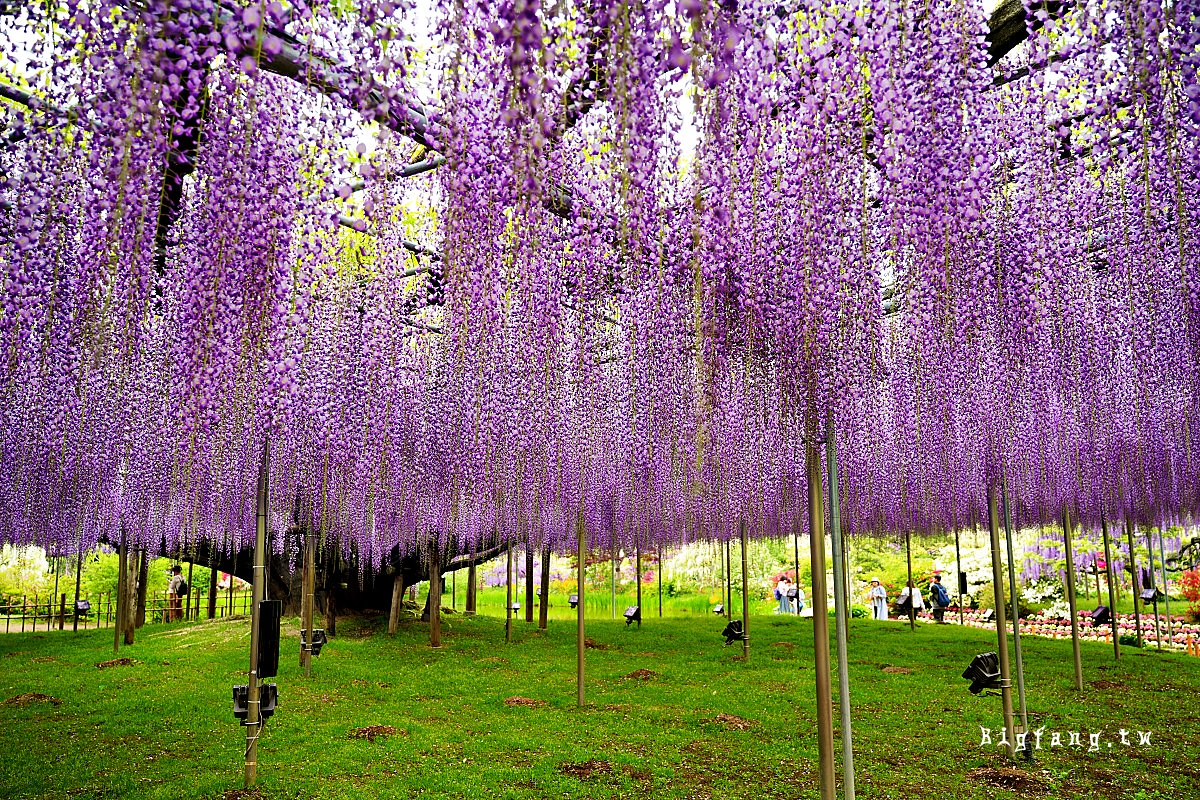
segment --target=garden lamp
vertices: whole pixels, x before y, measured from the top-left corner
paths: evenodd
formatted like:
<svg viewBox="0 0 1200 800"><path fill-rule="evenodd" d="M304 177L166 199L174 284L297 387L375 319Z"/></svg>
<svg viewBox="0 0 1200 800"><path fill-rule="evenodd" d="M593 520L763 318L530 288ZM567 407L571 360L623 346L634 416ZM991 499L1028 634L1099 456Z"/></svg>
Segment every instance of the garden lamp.
<svg viewBox="0 0 1200 800"><path fill-rule="evenodd" d="M966 670L962 673L962 677L971 681L969 689L972 694L978 695L982 691L1003 688L999 667L998 655L995 651L976 655Z"/></svg>
<svg viewBox="0 0 1200 800"><path fill-rule="evenodd" d="M573 609L577 608L579 601L579 594L571 594L568 599L570 607Z"/></svg>
<svg viewBox="0 0 1200 800"><path fill-rule="evenodd" d="M1110 620L1111 616L1110 609L1104 605L1099 605L1090 615L1091 623L1093 627L1097 627L1106 623Z"/></svg>
<svg viewBox="0 0 1200 800"><path fill-rule="evenodd" d="M725 638L725 646L730 645L736 641L742 641L746 638L745 635L742 621L736 619L729 622L723 629L722 634Z"/></svg>
<svg viewBox="0 0 1200 800"><path fill-rule="evenodd" d="M626 621L627 626L636 621L640 627L641 619L640 606L631 606L626 608L623 615Z"/></svg>

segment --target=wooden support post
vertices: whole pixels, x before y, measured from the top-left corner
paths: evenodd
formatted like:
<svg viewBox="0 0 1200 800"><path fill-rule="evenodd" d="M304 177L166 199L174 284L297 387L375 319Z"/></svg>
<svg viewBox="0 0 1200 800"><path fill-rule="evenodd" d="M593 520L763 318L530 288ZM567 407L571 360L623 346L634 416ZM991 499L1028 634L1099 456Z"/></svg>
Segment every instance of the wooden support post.
<svg viewBox="0 0 1200 800"><path fill-rule="evenodd" d="M725 576L726 588L725 609L727 618L732 620L732 576L731 565L730 542L726 539L725 546Z"/></svg>
<svg viewBox="0 0 1200 800"><path fill-rule="evenodd" d="M961 587L960 576L962 572L960 541L960 532L956 526L955 535L956 569L954 578L955 582L960 621L960 625L964 625L963 595L961 591Z"/></svg>
<svg viewBox="0 0 1200 800"><path fill-rule="evenodd" d="M661 619L663 615L663 585L662 581L663 567L663 557L661 543L658 547L657 558L657 566L656 570L658 582L658 615Z"/></svg>
<svg viewBox="0 0 1200 800"><path fill-rule="evenodd" d="M123 640L125 645L131 645L135 643L136 616L138 592L137 578L141 571L138 550L134 549L127 556L127 561L132 556L132 563L128 564L127 569L126 595L122 600L124 607L124 620Z"/></svg>
<svg viewBox="0 0 1200 800"><path fill-rule="evenodd" d="M822 486L822 471L814 423L810 428L805 444L810 540L810 564L813 613L814 657L820 788L820 800L836 800L836 779L833 732L832 695L828 618L828 594L826 584L824 502Z"/></svg>
<svg viewBox="0 0 1200 800"><path fill-rule="evenodd" d="M1114 585L1114 576L1110 538L1106 516L1102 514L1101 523L1106 565L1106 581L1108 585L1110 620L1115 659L1119 660L1121 655L1119 637L1118 618Z"/></svg>
<svg viewBox="0 0 1200 800"><path fill-rule="evenodd" d="M478 586L474 547L474 542L472 545L472 559L468 567L468 571L464 613L466 615L474 615L477 611L477 588Z"/></svg>
<svg viewBox="0 0 1200 800"><path fill-rule="evenodd" d="M441 610L442 590L440 550L439 542L435 539L431 542L430 563L429 598L430 620L430 646L435 649L441 648Z"/></svg>
<svg viewBox="0 0 1200 800"><path fill-rule="evenodd" d="M540 595L538 624L540 629L546 630L548 621L551 552L549 546L544 546L542 552L540 580Z"/></svg>
<svg viewBox="0 0 1200 800"><path fill-rule="evenodd" d="M585 652L586 648L585 625L585 574L586 552L586 531L582 509L577 516L576 528L577 538L577 587L576 592L578 597L577 614L577 708L583 708L585 704Z"/></svg>
<svg viewBox="0 0 1200 800"><path fill-rule="evenodd" d="M393 577L393 583L388 628L389 634L395 635L398 629L400 614L403 603L404 580L402 574L398 573Z"/></svg>
<svg viewBox="0 0 1200 800"><path fill-rule="evenodd" d="M194 563L189 561L187 580L188 591L185 596L180 598L183 604L184 620L188 621L192 619L192 604L191 600L194 589L193 579Z"/></svg>
<svg viewBox="0 0 1200 800"><path fill-rule="evenodd" d="M67 599L67 593L61 593L61 599L58 617L58 628L61 632L65 627L66 599Z"/></svg>
<svg viewBox="0 0 1200 800"><path fill-rule="evenodd" d="M306 676L311 675L312 649L315 627L315 597L317 536L309 518L305 520L305 545L302 581L302 625L306 632L307 649L302 650L301 663Z"/></svg>
<svg viewBox="0 0 1200 800"><path fill-rule="evenodd" d="M1013 757L1015 753L1015 733L1012 696L1012 685L1006 625L1006 604L1003 588L1003 577L1001 563L998 504L994 485L989 482L987 489L987 499L993 582L993 594L1001 684L1002 707L1009 757Z"/></svg>
<svg viewBox="0 0 1200 800"><path fill-rule="evenodd" d="M1075 573L1073 556L1071 523L1069 511L1064 505L1063 514L1064 542L1067 591L1071 625L1075 685L1076 691L1083 692L1083 680L1080 649L1079 628L1075 589Z"/></svg>
<svg viewBox="0 0 1200 800"><path fill-rule="evenodd" d="M264 439L264 443L258 476L256 496L256 525L252 572L251 634L250 659L248 678L245 763L244 779L247 790L255 785L257 774L257 745L262 726L260 711L260 690L257 673L260 647L261 623L260 604L264 597L267 548L266 544L269 515L269 480L270 452L269 439Z"/></svg>
<svg viewBox="0 0 1200 800"><path fill-rule="evenodd" d="M525 549L526 562L525 581L525 621L531 624L534 620L534 580L533 576L534 566L534 553L527 538Z"/></svg>
<svg viewBox="0 0 1200 800"><path fill-rule="evenodd" d="M1135 621L1135 630L1138 650L1143 647L1143 638L1142 634L1140 596L1141 589L1138 575L1133 532L1133 522L1131 516L1127 515L1125 519L1125 525L1129 555L1129 565L1131 576L1131 591L1133 598Z"/></svg>

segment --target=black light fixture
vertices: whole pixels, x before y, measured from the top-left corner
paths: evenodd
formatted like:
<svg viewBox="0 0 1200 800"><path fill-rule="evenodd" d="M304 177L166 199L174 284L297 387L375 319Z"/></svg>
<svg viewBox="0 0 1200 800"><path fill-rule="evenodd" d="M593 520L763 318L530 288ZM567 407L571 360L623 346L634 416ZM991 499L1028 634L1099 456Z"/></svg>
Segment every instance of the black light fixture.
<svg viewBox="0 0 1200 800"><path fill-rule="evenodd" d="M323 629L313 629L313 640L311 648L311 654L318 657L324 645L328 643L327 635ZM303 648L308 646L307 639L307 631L301 628L301 643Z"/></svg>
<svg viewBox="0 0 1200 800"><path fill-rule="evenodd" d="M514 602L511 604L510 609L511 611L516 612L520 610L521 606L520 602Z"/></svg>
<svg viewBox="0 0 1200 800"><path fill-rule="evenodd" d="M968 579L967 571L960 571L958 576L959 586L959 595L965 595L969 594Z"/></svg>
<svg viewBox="0 0 1200 800"><path fill-rule="evenodd" d="M1097 627L1106 623L1110 620L1111 616L1110 609L1104 605L1099 605L1090 615L1091 623L1093 627Z"/></svg>
<svg viewBox="0 0 1200 800"><path fill-rule="evenodd" d="M579 601L579 594L571 594L568 599L571 608L574 609L578 607Z"/></svg>
<svg viewBox="0 0 1200 800"><path fill-rule="evenodd" d="M992 607L984 611L981 617L982 621L989 622L993 620L995 615L995 611Z"/></svg>
<svg viewBox="0 0 1200 800"><path fill-rule="evenodd" d="M260 720L264 720L272 716L277 706L278 694L277 684L265 683L259 686ZM248 699L249 689L247 684L233 685L233 711L235 718L245 724L248 716Z"/></svg>
<svg viewBox="0 0 1200 800"><path fill-rule="evenodd" d="M83 600L76 601L75 606L75 615L78 617L87 617L90 613L90 601L85 599Z"/></svg>
<svg viewBox="0 0 1200 800"><path fill-rule="evenodd" d="M713 611L714 614L720 615L724 614L725 609L723 604L718 603L714 606Z"/></svg>
<svg viewBox="0 0 1200 800"><path fill-rule="evenodd" d="M736 641L742 641L746 638L741 620L736 619L729 622L722 631L722 635L725 639L725 645L728 646L732 644Z"/></svg>
<svg viewBox="0 0 1200 800"><path fill-rule="evenodd" d="M1165 597L1164 593L1156 587L1151 587L1142 591L1140 595L1142 601L1150 603L1156 603Z"/></svg>
<svg viewBox="0 0 1200 800"><path fill-rule="evenodd" d="M626 608L623 615L627 625L631 624L636 621L640 627L641 619L640 606L631 606Z"/></svg>
<svg viewBox="0 0 1200 800"><path fill-rule="evenodd" d="M962 677L971 681L969 689L971 693L976 695L985 690L993 690L1003 688L1000 674L998 656L996 652L989 652L975 656L968 668L962 673Z"/></svg>
<svg viewBox="0 0 1200 800"><path fill-rule="evenodd" d="M278 668L280 644L280 627L282 607L281 601L275 600L262 600L259 605L259 624L260 630L257 669L259 679L273 677L278 674Z"/></svg>

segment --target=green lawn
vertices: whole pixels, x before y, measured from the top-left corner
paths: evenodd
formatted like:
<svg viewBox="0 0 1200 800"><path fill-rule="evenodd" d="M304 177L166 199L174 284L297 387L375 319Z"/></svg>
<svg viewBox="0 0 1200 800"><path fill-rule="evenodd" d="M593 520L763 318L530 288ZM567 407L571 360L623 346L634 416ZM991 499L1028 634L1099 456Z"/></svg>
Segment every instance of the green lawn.
<svg viewBox="0 0 1200 800"><path fill-rule="evenodd" d="M427 625L407 621L396 637L387 636L385 619L344 619L307 680L298 669L295 620L286 626L278 712L268 723L260 747L259 794L241 795L244 731L232 719L230 685L245 680L249 628L245 619L142 629L135 646L121 650L137 664L98 669L95 664L113 658L111 631L0 636L0 701L34 691L62 701L0 705L0 797L216 798L509 797L815 798L817 794L811 619L765 616L751 618L751 660L740 662L741 648L723 646L715 616L658 620L651 612L641 630L603 617L589 623L589 636L601 647L588 650L588 708L575 709L574 625L556 620L545 633L519 621L514 643L504 645L502 619L448 615L443 650L429 649ZM986 771L1006 767L999 748L980 748L980 727L1002 728L999 698L971 696L960 674L975 653L995 648L995 636L978 629L855 620L850 651L858 794L861 798L1123 797L1180 799L1200 796L1200 721L1194 709L1200 686L1200 658L1127 649L1119 664L1108 646L1084 644L1085 693L1072 692L1070 642L1024 639L1030 708L1047 731L1102 733L1100 753L1069 746L1042 750L1024 778ZM349 737L353 728L392 725L400 734L372 741ZM1150 745L1121 746L1118 729L1153 731ZM546 702L544 706L508 706L504 700L518 696ZM1012 780L1027 787L1017 794L994 785ZM651 670L648 681L625 677L637 670Z"/></svg>

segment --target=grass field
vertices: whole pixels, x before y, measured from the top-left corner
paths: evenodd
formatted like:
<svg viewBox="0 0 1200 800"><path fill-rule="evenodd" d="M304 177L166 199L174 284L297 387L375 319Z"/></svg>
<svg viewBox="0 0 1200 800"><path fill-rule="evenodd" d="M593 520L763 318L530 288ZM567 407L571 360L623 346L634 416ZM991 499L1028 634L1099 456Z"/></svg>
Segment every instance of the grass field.
<svg viewBox="0 0 1200 800"><path fill-rule="evenodd" d="M648 618L641 630L603 618L588 623L588 708L575 709L574 625L556 620L546 633L519 621L514 642L506 646L500 618L447 616L444 649L430 650L427 625L407 621L393 638L382 618L344 619L307 680L298 669L295 620L285 628L278 712L268 723L261 742L258 793L241 794L244 732L232 718L230 685L245 680L249 623L245 619L143 628L135 645L120 652L137 663L98 669L96 664L113 658L111 631L12 635L0 639L0 796L26 798L351 798L390 797L533 798L804 798L817 796L811 619L751 617L751 659L743 663L739 646L724 648L717 618ZM975 654L995 648L994 634L972 628L855 621L851 629L850 657L858 797L866 798L1094 797L1180 800L1200 796L1200 725L1194 701L1200 691L1200 658L1127 650L1119 663L1106 646L1084 644L1085 692L1073 692L1069 641L1024 639L1030 710L1047 732L1035 764L1008 773L999 747L980 748L980 727L1002 728L999 698L971 696L960 674ZM1067 745L1070 731L1101 734L1099 753ZM355 728L392 725L397 734L372 740L351 737ZM1152 731L1150 744L1120 745L1120 729ZM1051 731L1064 733L1064 746L1049 748ZM54 698L11 702L30 692Z"/></svg>

